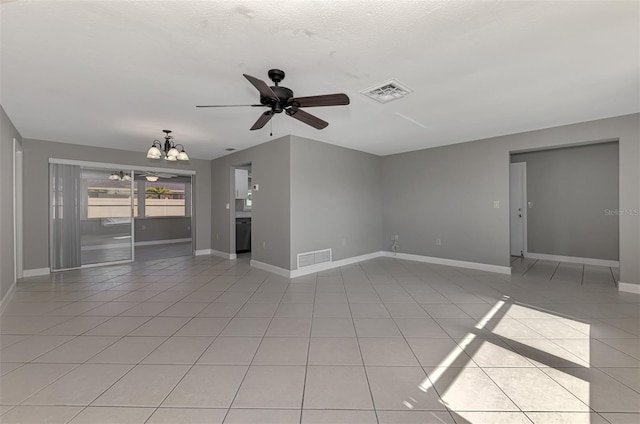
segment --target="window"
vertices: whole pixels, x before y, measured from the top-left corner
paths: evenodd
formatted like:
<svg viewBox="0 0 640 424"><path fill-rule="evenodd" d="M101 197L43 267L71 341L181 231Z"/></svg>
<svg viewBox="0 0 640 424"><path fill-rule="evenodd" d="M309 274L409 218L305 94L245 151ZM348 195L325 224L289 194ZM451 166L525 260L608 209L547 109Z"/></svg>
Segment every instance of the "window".
<svg viewBox="0 0 640 424"><path fill-rule="evenodd" d="M186 212L185 196L187 189L190 189L190 184L174 182L144 182L145 195L144 198L144 216L149 217L178 216L188 216Z"/></svg>
<svg viewBox="0 0 640 424"><path fill-rule="evenodd" d="M82 182L87 185L87 211L86 218L104 218L125 217L130 216L131 188L131 183L127 181L111 181L107 179L86 179Z"/></svg>

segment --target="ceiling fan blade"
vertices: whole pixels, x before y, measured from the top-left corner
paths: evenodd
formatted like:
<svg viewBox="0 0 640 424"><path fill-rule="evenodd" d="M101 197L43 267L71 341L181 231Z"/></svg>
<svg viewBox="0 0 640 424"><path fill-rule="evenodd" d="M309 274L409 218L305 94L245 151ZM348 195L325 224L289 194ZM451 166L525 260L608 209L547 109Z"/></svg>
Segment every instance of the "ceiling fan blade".
<svg viewBox="0 0 640 424"><path fill-rule="evenodd" d="M255 130L263 128L269 121L273 116L274 115L272 111L267 111L262 114L250 129L251 130Z"/></svg>
<svg viewBox="0 0 640 424"><path fill-rule="evenodd" d="M319 130L327 127L329 124L325 121L319 118L300 109L294 108L293 107L286 110L286 114L298 120Z"/></svg>
<svg viewBox="0 0 640 424"><path fill-rule="evenodd" d="M268 107L268 105L256 104L252 104L248 105L196 105L196 108L204 108L233 107Z"/></svg>
<svg viewBox="0 0 640 424"><path fill-rule="evenodd" d="M264 97L277 101L279 101L279 99L267 84L263 81L250 75L244 74L243 75L260 93Z"/></svg>
<svg viewBox="0 0 640 424"><path fill-rule="evenodd" d="M350 99L346 94L342 93L336 93L338 94L333 94L313 96L292 98L288 99L288 104L295 107L309 107L332 106L346 105L350 104Z"/></svg>

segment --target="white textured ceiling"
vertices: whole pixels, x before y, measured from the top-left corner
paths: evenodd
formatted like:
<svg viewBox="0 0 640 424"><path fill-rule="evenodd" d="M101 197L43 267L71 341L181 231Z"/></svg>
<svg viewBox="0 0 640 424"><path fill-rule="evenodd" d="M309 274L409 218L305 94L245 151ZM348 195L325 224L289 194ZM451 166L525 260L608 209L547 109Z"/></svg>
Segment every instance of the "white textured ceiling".
<svg viewBox="0 0 640 424"><path fill-rule="evenodd" d="M638 1L565 2L397 1L37 1L4 1L0 7L1 41L0 101L23 137L111 147L145 152L153 139L162 137L161 129L173 129L176 141L184 144L191 157L208 159L224 155L226 147L244 148L270 140L268 124L262 131L248 131L262 108L196 109L195 104L257 103L258 93L241 75L246 73L268 81L267 70L278 67L288 73L283 84L300 96L344 92L352 98L350 106L307 109L331 124L320 132L282 114L273 119L273 138L293 134L378 154L388 154L624 114L640 111L640 9ZM404 98L383 105L360 95L361 90L394 77L415 91Z"/></svg>

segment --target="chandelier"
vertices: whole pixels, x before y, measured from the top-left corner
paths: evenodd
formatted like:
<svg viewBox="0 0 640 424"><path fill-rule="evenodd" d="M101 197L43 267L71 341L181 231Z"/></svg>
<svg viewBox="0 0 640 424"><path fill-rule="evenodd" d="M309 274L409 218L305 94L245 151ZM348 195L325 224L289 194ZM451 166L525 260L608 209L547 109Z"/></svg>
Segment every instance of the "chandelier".
<svg viewBox="0 0 640 424"><path fill-rule="evenodd" d="M111 174L108 178L109 180L116 181L130 181L131 179L130 175L125 173L122 171L116 172L118 171L115 171L111 173Z"/></svg>
<svg viewBox="0 0 640 424"><path fill-rule="evenodd" d="M161 159L163 156L166 161L175 161L179 160L188 162L189 158L182 145L174 143L173 138L170 134L172 130L161 130L166 134L164 138L165 139L164 144L158 140L154 140L147 153L147 159Z"/></svg>

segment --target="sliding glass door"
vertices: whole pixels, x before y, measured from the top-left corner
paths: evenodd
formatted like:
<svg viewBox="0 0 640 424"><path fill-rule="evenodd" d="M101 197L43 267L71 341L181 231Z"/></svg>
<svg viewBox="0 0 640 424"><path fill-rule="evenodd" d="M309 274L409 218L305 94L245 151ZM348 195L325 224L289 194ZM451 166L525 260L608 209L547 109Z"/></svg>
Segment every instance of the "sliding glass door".
<svg viewBox="0 0 640 424"><path fill-rule="evenodd" d="M50 163L50 237L51 267L54 271L104 264L133 261L133 174L131 170L93 168L75 165Z"/></svg>
<svg viewBox="0 0 640 424"><path fill-rule="evenodd" d="M81 227L82 265L91 265L127 261L133 261L133 174L131 170L117 170L89 168L83 167L81 183L82 206Z"/></svg>

